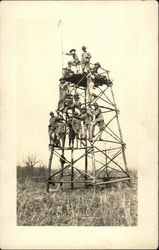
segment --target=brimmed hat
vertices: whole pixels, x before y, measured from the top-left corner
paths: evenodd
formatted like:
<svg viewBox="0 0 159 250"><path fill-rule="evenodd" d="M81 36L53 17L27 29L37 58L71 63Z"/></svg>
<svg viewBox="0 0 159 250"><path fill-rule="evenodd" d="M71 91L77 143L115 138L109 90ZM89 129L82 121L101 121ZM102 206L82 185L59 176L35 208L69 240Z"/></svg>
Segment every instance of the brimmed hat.
<svg viewBox="0 0 159 250"><path fill-rule="evenodd" d="M71 49L70 52L71 54L74 50L75 53L77 51L75 49Z"/></svg>
<svg viewBox="0 0 159 250"><path fill-rule="evenodd" d="M86 47L86 46L82 46L82 50L87 48Z"/></svg>

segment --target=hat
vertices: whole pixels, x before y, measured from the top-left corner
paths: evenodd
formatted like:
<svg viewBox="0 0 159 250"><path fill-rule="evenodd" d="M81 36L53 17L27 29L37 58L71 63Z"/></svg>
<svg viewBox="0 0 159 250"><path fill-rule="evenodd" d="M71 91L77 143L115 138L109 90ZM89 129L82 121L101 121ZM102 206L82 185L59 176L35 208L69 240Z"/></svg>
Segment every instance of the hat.
<svg viewBox="0 0 159 250"><path fill-rule="evenodd" d="M101 67L100 63L98 62L97 62L93 65L99 65L97 66Z"/></svg>
<svg viewBox="0 0 159 250"><path fill-rule="evenodd" d="M49 114L51 115L55 115L54 114L51 110Z"/></svg>
<svg viewBox="0 0 159 250"><path fill-rule="evenodd" d="M71 49L70 52L71 54L74 50L75 53L77 51L75 49Z"/></svg>
<svg viewBox="0 0 159 250"><path fill-rule="evenodd" d="M84 46L82 46L82 50L85 49L87 48Z"/></svg>

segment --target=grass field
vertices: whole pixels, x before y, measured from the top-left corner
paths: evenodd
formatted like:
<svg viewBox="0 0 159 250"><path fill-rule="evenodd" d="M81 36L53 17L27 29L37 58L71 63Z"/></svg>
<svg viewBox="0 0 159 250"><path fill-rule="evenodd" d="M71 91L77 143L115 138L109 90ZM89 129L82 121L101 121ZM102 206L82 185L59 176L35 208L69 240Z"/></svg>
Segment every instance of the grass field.
<svg viewBox="0 0 159 250"><path fill-rule="evenodd" d="M137 171L130 171L131 179L131 184L126 183L117 183L112 186L97 188L95 193L92 188L87 189L65 190L61 190L57 188L50 188L50 193L46 193L46 184L44 179L30 178L45 175L47 169L41 168L34 170L34 174L29 172L24 168L18 167L17 172L17 225L20 226L90 226L133 226L137 225Z"/></svg>

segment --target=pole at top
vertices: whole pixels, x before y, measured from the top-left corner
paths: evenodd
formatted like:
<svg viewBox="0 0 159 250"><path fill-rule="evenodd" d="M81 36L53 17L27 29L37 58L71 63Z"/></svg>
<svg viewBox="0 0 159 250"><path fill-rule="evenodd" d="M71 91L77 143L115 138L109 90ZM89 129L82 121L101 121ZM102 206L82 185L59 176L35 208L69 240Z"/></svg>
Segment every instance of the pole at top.
<svg viewBox="0 0 159 250"><path fill-rule="evenodd" d="M63 55L63 34L62 23L62 19L60 19L58 23L58 27L60 28L60 33L61 45L62 59L62 75L63 73L64 62Z"/></svg>

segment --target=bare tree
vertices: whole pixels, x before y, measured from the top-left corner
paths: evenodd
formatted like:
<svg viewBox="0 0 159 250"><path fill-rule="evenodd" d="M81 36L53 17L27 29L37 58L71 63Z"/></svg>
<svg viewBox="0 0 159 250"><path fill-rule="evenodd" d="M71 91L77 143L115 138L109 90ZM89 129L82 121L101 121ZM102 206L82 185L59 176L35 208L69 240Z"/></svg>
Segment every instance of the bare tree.
<svg viewBox="0 0 159 250"><path fill-rule="evenodd" d="M36 164L40 162L39 159L38 161L36 155L28 155L24 161L23 159L23 162L28 168L33 169L33 168Z"/></svg>

